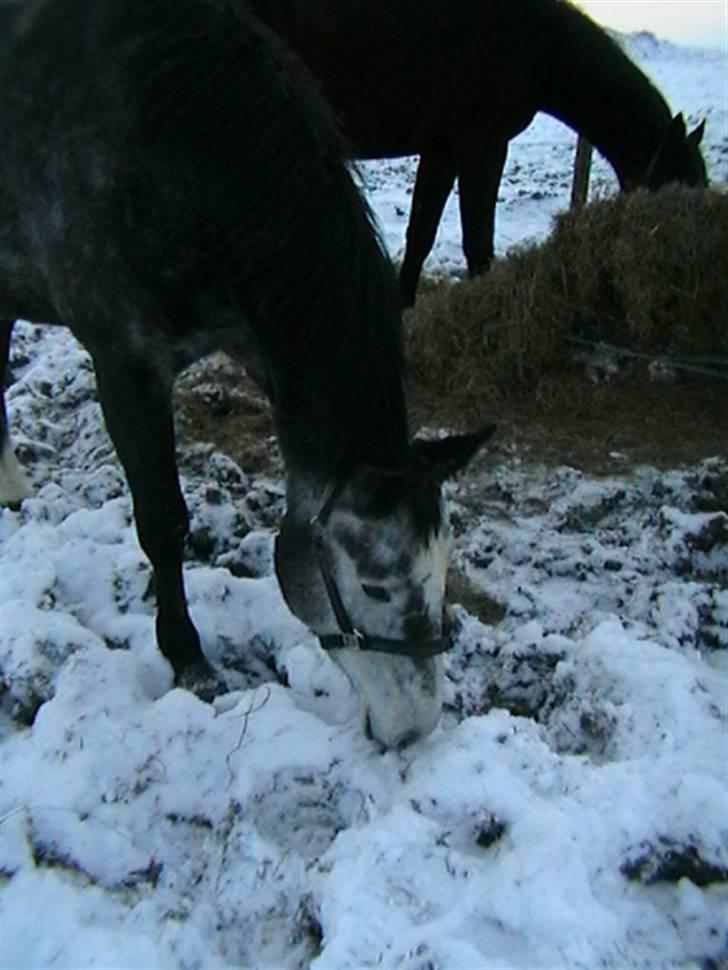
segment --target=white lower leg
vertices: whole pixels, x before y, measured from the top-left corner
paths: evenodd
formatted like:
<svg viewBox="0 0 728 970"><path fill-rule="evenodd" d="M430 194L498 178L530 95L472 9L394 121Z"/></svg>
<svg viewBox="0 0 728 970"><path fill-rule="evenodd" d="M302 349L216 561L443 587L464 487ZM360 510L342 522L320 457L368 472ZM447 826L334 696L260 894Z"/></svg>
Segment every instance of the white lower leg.
<svg viewBox="0 0 728 970"><path fill-rule="evenodd" d="M33 494L32 488L15 456L10 440L6 436L0 444L0 506L14 504Z"/></svg>

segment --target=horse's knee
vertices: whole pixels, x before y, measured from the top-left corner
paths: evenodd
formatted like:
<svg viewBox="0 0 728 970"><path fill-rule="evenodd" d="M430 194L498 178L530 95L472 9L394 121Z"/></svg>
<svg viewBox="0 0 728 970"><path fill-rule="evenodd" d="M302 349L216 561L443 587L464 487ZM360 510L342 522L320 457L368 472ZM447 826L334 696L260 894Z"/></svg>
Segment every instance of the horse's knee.
<svg viewBox="0 0 728 970"><path fill-rule="evenodd" d="M140 545L156 569L162 569L169 565L178 566L183 560L185 543L189 528L189 517L187 507L180 493L173 496L145 496L145 504L139 503L135 494L135 517L137 533ZM156 508L152 501L156 498L162 499Z"/></svg>

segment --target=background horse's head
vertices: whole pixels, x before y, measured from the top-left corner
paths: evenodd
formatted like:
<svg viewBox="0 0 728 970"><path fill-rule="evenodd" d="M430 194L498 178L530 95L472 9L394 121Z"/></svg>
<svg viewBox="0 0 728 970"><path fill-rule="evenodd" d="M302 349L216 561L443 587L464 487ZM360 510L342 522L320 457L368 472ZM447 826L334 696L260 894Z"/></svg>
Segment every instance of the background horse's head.
<svg viewBox="0 0 728 970"><path fill-rule="evenodd" d="M479 446L492 434L493 427L478 433L412 444L405 467L394 470L360 469L347 480L322 492L309 484L291 483L288 494L289 506L276 544L276 571L288 607L317 634L322 644L347 674L361 696L368 733L388 749L431 733L437 723L442 707L443 677L442 654L449 645L444 599L450 548L450 528L441 493L442 482L463 468Z"/></svg>
<svg viewBox="0 0 728 970"><path fill-rule="evenodd" d="M696 187L702 187L708 185L706 166L700 148L705 128L704 120L694 130L688 133L682 113L672 118L659 147L649 165L643 182L644 186L653 191L673 182L677 182Z"/></svg>

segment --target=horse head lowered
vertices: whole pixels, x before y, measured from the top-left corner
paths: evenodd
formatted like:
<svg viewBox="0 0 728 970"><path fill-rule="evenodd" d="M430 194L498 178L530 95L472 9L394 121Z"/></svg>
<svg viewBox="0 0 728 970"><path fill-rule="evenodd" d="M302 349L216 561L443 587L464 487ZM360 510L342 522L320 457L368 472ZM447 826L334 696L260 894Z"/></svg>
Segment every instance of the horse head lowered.
<svg viewBox="0 0 728 970"><path fill-rule="evenodd" d="M405 465L397 469L361 469L341 485L320 491L309 481L288 488L289 507L276 544L276 569L283 594L291 610L318 635L320 643L347 674L360 694L368 733L386 747L394 747L430 733L440 716L443 687L443 655L451 644L451 630L444 599L451 540L449 522L441 492L442 482L462 469L494 429L490 426L479 433L413 443Z"/></svg>

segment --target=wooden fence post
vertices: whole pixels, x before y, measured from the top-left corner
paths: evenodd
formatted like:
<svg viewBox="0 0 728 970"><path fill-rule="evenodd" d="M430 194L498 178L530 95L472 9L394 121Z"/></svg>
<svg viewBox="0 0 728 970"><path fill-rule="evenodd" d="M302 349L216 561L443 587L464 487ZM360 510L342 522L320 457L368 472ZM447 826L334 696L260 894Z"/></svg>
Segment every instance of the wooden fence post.
<svg viewBox="0 0 728 970"><path fill-rule="evenodd" d="M578 134L574 166L574 174L570 205L570 209L575 210L580 208L587 202L593 147L589 141L581 134Z"/></svg>

